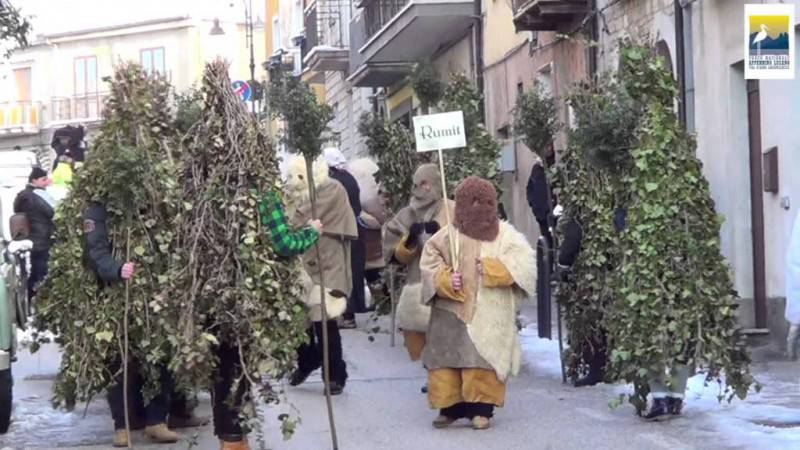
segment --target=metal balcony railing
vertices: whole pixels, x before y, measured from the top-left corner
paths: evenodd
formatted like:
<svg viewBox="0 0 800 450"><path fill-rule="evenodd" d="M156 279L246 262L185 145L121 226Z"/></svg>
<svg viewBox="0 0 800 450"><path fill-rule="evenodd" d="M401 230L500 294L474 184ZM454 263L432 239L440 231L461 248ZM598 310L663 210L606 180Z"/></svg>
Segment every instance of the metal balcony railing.
<svg viewBox="0 0 800 450"><path fill-rule="evenodd" d="M349 42L349 25L352 4L350 0L317 0L307 9L304 16L305 42L303 46L303 56L315 47L320 46L335 48L348 48Z"/></svg>
<svg viewBox="0 0 800 450"><path fill-rule="evenodd" d="M0 102L0 128L19 128L23 129L38 128L42 121L42 106L40 102L24 101L16 101L12 102Z"/></svg>
<svg viewBox="0 0 800 450"><path fill-rule="evenodd" d="M93 93L95 94L79 95L68 97L53 97L51 101L50 121L63 121L79 119L99 119L102 115L105 100L109 94L106 93Z"/></svg>
<svg viewBox="0 0 800 450"><path fill-rule="evenodd" d="M366 30L366 36L368 40L375 35L401 11L405 7L410 3L410 0L374 0L364 4L363 9L364 18Z"/></svg>

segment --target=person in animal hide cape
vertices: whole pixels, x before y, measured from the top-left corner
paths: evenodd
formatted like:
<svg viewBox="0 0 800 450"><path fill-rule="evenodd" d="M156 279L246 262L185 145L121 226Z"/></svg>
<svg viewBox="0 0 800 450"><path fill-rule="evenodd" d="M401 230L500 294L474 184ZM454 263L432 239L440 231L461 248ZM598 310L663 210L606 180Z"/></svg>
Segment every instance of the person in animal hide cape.
<svg viewBox="0 0 800 450"><path fill-rule="evenodd" d="M324 230L318 240L319 258L315 249L311 248L302 255L303 267L307 275L303 281L306 286L306 304L311 324L308 329L309 342L298 349L298 369L290 376L290 385L295 386L302 384L313 371L323 366L322 315L320 295L322 276L324 280L329 350L330 384L331 394L338 395L343 391L347 378L346 364L344 360L339 328L336 319L344 313L347 307L347 299L352 289L350 243L358 238L356 221L349 203L347 192L341 184L328 176L328 168L323 158L318 158L313 165L313 173L316 190L316 205L317 219L324 223ZM302 226L312 219L312 207L305 163L303 157L296 157L289 162L286 189L287 212L292 226Z"/></svg>
<svg viewBox="0 0 800 450"><path fill-rule="evenodd" d="M384 227L383 255L387 263L394 261L406 267L406 280L401 292L397 308L397 325L403 332L406 347L412 361L420 360L425 343L431 308L422 301L422 284L420 272L420 259L424 245L430 237L446 224L446 215L440 181L439 168L434 164L423 164L418 167L413 176L413 188L409 204L398 212ZM446 205L450 210L450 217L455 214L454 204L448 200Z"/></svg>
<svg viewBox="0 0 800 450"><path fill-rule="evenodd" d="M359 233L365 244L366 261L365 265L364 276L373 295L384 295L388 298L388 290L382 282L381 273L386 264L383 256L382 241L382 228L388 219L389 212L383 199L375 175L379 169L375 162L369 158L360 158L349 163L348 168L360 187L360 198L361 208ZM379 293L375 292L377 290L384 291Z"/></svg>
<svg viewBox="0 0 800 450"><path fill-rule="evenodd" d="M536 272L534 252L525 237L511 225L497 218L497 191L489 181L470 175L455 190L455 217L452 225L439 231L426 243L420 262L422 277L422 299L431 306L431 315L422 359L429 371L429 405L440 412L433 422L434 427L443 428L462 418L470 419L475 430L487 429L495 407L504 406L507 379L519 372L521 353L515 322L517 303L536 292ZM454 261L450 239L458 254Z"/></svg>

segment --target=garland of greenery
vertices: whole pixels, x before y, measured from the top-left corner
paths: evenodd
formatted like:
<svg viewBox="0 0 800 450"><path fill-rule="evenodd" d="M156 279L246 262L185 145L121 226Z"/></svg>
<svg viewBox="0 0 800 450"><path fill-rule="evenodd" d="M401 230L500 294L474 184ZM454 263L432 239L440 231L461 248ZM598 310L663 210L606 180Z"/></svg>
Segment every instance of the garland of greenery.
<svg viewBox="0 0 800 450"><path fill-rule="evenodd" d="M561 126L558 121L555 99L544 91L538 83L530 89L523 92L517 99L513 113L514 120L513 127L514 134L523 141L528 148L540 157L544 163L547 159L547 152L552 145L554 137Z"/></svg>
<svg viewBox="0 0 800 450"><path fill-rule="evenodd" d="M177 351L175 320L179 310L176 304L161 295L169 286L167 274L174 266L174 228L172 221L177 214L178 197L174 180L177 171L171 161L176 142L169 107L169 85L162 79L149 77L135 64L122 64L110 82L110 96L105 106L103 125L87 162L75 175L71 193L57 209L55 243L51 251L49 274L38 296L37 329L53 331L62 347L61 371L54 387L55 393L54 404L72 408L77 401L87 401L112 384L120 368L125 300L125 283L118 283L99 289L97 279L83 267L83 214L92 202L101 202L107 210L108 234L113 246L112 253L117 260L133 259L137 264L136 275L130 282L130 308L129 338L132 360L154 362L138 366L145 381L145 398L150 399L160 382L156 362L167 363Z"/></svg>
<svg viewBox="0 0 800 450"><path fill-rule="evenodd" d="M631 197L627 207L627 226L620 239L622 263L614 289L616 294L606 322L608 327L613 375L634 384L635 392L630 399L640 413L644 409L649 388L647 382L650 375L685 365L697 367L705 371L707 381L726 382L719 398L745 397L754 380L749 371L749 358L743 337L738 331L737 307L729 270L720 250L720 222L699 160L695 154L695 142L679 123L673 111L673 104L677 89L674 80L661 59L654 56L648 47L632 45L622 47L620 76L632 98L645 106L636 132L637 144L631 153L632 169L622 180Z"/></svg>
<svg viewBox="0 0 800 450"><path fill-rule="evenodd" d="M466 134L467 147L462 149L454 149L445 151L445 173L448 186L448 193L453 194L457 186L468 176L478 174L493 183L498 193L502 192L501 183L502 179L498 161L500 157L500 144L490 135L483 122L483 116L480 109L482 95L472 81L462 74L452 74L445 89L439 109L443 111L463 111Z"/></svg>
<svg viewBox="0 0 800 450"><path fill-rule="evenodd" d="M413 175L418 165L428 161L428 154L416 152L414 146L414 138L408 129L399 123L386 121L378 115L365 113L360 119L358 129L359 133L364 136L369 155L375 159L379 169L375 177L382 191L389 195L390 210L397 211L408 204L413 185Z"/></svg>

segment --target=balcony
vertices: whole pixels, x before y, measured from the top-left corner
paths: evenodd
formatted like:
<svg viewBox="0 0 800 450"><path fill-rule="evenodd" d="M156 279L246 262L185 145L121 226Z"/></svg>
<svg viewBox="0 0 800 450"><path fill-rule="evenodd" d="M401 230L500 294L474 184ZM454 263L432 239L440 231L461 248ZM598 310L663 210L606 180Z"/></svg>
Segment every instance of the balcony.
<svg viewBox="0 0 800 450"><path fill-rule="evenodd" d="M401 80L415 62L431 58L436 52L465 35L474 22L474 2L461 0L365 0L360 3L362 5L361 14L351 21L351 75L350 80L355 86L368 87L387 86Z"/></svg>
<svg viewBox="0 0 800 450"><path fill-rule="evenodd" d="M349 32L348 25L350 20L351 0L317 0L307 7L304 14L305 39L302 48L303 68L318 73L332 71L346 71L349 66Z"/></svg>
<svg viewBox="0 0 800 450"><path fill-rule="evenodd" d="M41 103L29 101L17 101L13 102L4 102L0 103L0 134L21 133L19 134L35 133L39 130L42 120L42 108Z"/></svg>
<svg viewBox="0 0 800 450"><path fill-rule="evenodd" d="M514 22L517 31L556 31L564 24L584 15L589 12L589 6L587 0L512 0L512 6L514 17Z"/></svg>
<svg viewBox="0 0 800 450"><path fill-rule="evenodd" d="M49 120L51 122L90 121L101 120L105 101L108 95L107 93L94 93L96 94L79 95L68 97L53 97L51 100L51 106Z"/></svg>

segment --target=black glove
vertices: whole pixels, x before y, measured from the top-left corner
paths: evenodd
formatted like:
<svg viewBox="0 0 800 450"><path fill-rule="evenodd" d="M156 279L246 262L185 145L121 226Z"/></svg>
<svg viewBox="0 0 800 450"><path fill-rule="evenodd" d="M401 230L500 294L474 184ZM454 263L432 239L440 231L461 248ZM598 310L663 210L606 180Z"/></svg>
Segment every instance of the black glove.
<svg viewBox="0 0 800 450"><path fill-rule="evenodd" d="M437 222L433 221L432 221L424 223L425 232L430 235L433 235L440 230L440 226Z"/></svg>
<svg viewBox="0 0 800 450"><path fill-rule="evenodd" d="M410 249L416 246L419 240L419 236L424 230L424 225L421 223L413 223L410 228L408 236L405 243L406 248Z"/></svg>

